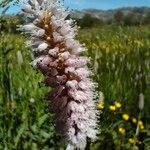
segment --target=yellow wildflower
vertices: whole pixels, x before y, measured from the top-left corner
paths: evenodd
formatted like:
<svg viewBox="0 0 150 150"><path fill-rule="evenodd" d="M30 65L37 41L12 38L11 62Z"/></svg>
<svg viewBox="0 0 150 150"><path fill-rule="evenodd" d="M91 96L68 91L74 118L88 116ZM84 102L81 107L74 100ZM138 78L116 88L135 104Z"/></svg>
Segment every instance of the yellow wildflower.
<svg viewBox="0 0 150 150"><path fill-rule="evenodd" d="M125 135L126 130L122 127L121 128L120 126L119 131L122 135Z"/></svg>
<svg viewBox="0 0 150 150"><path fill-rule="evenodd" d="M142 121L140 120L139 119L138 124L139 127L142 131L144 129L144 125Z"/></svg>
<svg viewBox="0 0 150 150"><path fill-rule="evenodd" d="M122 106L120 102L115 102L116 109L117 108L121 108L121 106Z"/></svg>
<svg viewBox="0 0 150 150"><path fill-rule="evenodd" d="M104 102L102 102L98 104L98 109L102 109L100 110L104 109Z"/></svg>
<svg viewBox="0 0 150 150"><path fill-rule="evenodd" d="M144 125L143 124L143 123L140 119L138 122L139 127L140 126Z"/></svg>
<svg viewBox="0 0 150 150"><path fill-rule="evenodd" d="M137 119L133 117L132 120L133 123L137 123Z"/></svg>
<svg viewBox="0 0 150 150"><path fill-rule="evenodd" d="M129 116L128 114L123 114L122 117L125 121L128 121L130 117Z"/></svg>
<svg viewBox="0 0 150 150"><path fill-rule="evenodd" d="M110 105L109 108L111 111L115 111L116 110L116 106L114 105Z"/></svg>
<svg viewBox="0 0 150 150"><path fill-rule="evenodd" d="M129 143L134 144L136 142L134 138L129 138L128 141Z"/></svg>
<svg viewBox="0 0 150 150"><path fill-rule="evenodd" d="M142 131L144 129L144 125L141 125L140 128Z"/></svg>

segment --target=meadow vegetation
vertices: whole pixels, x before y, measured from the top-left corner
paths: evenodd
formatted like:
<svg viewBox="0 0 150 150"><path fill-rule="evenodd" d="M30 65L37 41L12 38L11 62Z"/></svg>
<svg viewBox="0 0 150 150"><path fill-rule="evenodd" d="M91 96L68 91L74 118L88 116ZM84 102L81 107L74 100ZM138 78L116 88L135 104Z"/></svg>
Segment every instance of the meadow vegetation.
<svg viewBox="0 0 150 150"><path fill-rule="evenodd" d="M96 142L88 144L88 149L95 150L114 150L139 150L149 150L150 148L150 95L150 26L123 27L114 25L106 26L97 26L97 28L80 29L78 38L81 43L84 43L88 50L84 53L91 58L90 68L94 71L93 80L98 83L99 99L97 99L97 108L100 113L99 123L100 133ZM54 128L52 124L52 117L54 115L49 113L49 102L45 100L45 94L48 89L42 86L42 82L43 76L31 67L30 62L34 59L33 52L25 47L24 42L27 37L21 36L16 32L5 28L0 33L0 93L0 149L17 150L29 149L34 150L52 150L63 149L64 146L61 142L59 136L54 132Z"/></svg>

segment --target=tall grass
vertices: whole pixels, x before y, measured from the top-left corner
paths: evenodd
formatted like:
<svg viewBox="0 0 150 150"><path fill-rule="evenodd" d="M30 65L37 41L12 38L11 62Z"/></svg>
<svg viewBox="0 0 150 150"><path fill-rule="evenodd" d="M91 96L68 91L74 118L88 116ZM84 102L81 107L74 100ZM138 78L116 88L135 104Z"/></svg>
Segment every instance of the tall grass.
<svg viewBox="0 0 150 150"><path fill-rule="evenodd" d="M143 148L148 149L150 145L149 140L150 127L149 124L150 116L149 118L150 94L149 96L150 90L150 38L149 26L133 27L128 27L124 28L113 26L115 27L106 27L99 29L90 29L81 31L79 38L86 45L88 49L87 55L92 58L92 62L91 66L95 71L95 79L99 85L99 91L103 92L105 98L104 100L106 109L103 110L103 114L101 116L101 133L98 144L98 148L102 147L102 149L110 149L110 147L115 147L115 149L125 149L138 148ZM141 116L141 120L143 120L146 127L148 127L144 131L140 131L139 139L135 139L143 142L139 145L135 146L136 145L129 144L128 139L135 136L136 125L133 125L130 120L127 122L122 120L122 114L125 113L129 114L131 120L133 116L134 117L138 118L140 111L138 107L140 93L143 93L145 97L145 106ZM122 103L122 107L120 110L112 112L109 110L109 106L114 104L115 101ZM118 129L120 127L124 127L127 131L126 136L119 136Z"/></svg>
<svg viewBox="0 0 150 150"><path fill-rule="evenodd" d="M141 148L150 149L150 112L149 108L150 104L150 48L150 33L149 26L133 27L126 27L122 28L114 26L110 27L104 27L100 29L89 29L81 30L78 39L85 44L88 50L86 53L87 56L91 57L92 63L90 64L95 73L94 80L99 83L98 90L103 92L105 107L101 115L100 124L101 133L98 137L97 142L91 145L91 149L117 149L130 149L134 148L143 149ZM48 102L44 100L46 90L39 81L42 81L43 77L31 68L30 63L33 58L32 52L24 47L25 38L15 34L1 32L0 53L0 96L0 149L29 149L37 150L60 149L64 146L59 141L59 136L55 134L52 126L51 119L52 114L49 113ZM145 105L143 110L141 113L141 119L144 123L144 130L140 130L139 133L136 144L131 144L127 139L134 137L136 130L136 125L132 124L130 120L126 121L121 118L122 114L126 113L130 116L137 118L139 114L138 103L140 93L143 93L145 98ZM111 112L108 107L116 102L115 101L119 101L122 105L121 109ZM126 135L121 135L118 131L118 127L124 127L127 131Z"/></svg>

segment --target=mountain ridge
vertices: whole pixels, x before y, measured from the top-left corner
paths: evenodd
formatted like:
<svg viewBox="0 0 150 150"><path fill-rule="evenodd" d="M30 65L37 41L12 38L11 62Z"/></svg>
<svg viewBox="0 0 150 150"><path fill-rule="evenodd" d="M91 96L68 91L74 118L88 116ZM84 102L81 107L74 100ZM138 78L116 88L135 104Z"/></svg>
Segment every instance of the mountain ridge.
<svg viewBox="0 0 150 150"><path fill-rule="evenodd" d="M115 13L118 11L124 12L122 13L125 15L127 15L129 13L133 13L143 15L147 15L145 14L150 13L150 7L142 6L144 7L124 7L113 9L106 10L98 9L91 8L87 9L79 10L81 11L77 10L74 10L73 14L72 12L72 17L77 18L81 18L86 14L90 14L90 15L99 19L106 20L112 19L113 18Z"/></svg>

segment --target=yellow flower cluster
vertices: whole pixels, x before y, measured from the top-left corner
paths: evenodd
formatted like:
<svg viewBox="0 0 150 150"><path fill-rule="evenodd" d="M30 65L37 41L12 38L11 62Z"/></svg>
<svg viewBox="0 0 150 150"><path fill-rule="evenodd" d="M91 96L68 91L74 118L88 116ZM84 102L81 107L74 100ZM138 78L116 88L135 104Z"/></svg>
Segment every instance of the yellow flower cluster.
<svg viewBox="0 0 150 150"><path fill-rule="evenodd" d="M119 102L115 102L114 105L110 105L109 108L110 111L115 111L120 108L121 108L122 104ZM98 105L98 109L103 110L105 106L105 105L104 101L100 101L100 103Z"/></svg>
<svg viewBox="0 0 150 150"><path fill-rule="evenodd" d="M131 120L133 123L138 125L141 130L145 129L144 128L144 125L142 121L141 120L137 121L138 120L134 117L132 117ZM122 117L125 121L128 121L130 118L131 117L127 114L123 114Z"/></svg>
<svg viewBox="0 0 150 150"><path fill-rule="evenodd" d="M137 121L138 120L134 117L130 117L127 113L123 114L122 113L122 117L125 121L129 121L130 118L132 122L133 123L138 125L136 126L140 127L138 128L142 130L144 129L144 125L142 121L141 120ZM122 127L119 127L118 130L120 134L124 136L126 133L126 129ZM129 138L128 141L130 144L134 144L138 141L134 138Z"/></svg>
<svg viewBox="0 0 150 150"><path fill-rule="evenodd" d="M121 108L122 104L119 102L115 102L115 104L114 105L110 105L109 108L110 111L115 111L120 108Z"/></svg>
<svg viewBox="0 0 150 150"><path fill-rule="evenodd" d="M144 125L142 121L140 120L139 119L138 124L139 127L142 131L144 129Z"/></svg>
<svg viewBox="0 0 150 150"><path fill-rule="evenodd" d="M142 121L140 119L139 121L134 117L130 117L129 114L125 113L123 114L122 115L122 119L126 121L127 121L131 120L132 122L133 123L138 125L139 127L139 129L143 130L144 129L144 125ZM109 105L109 110L113 112L119 109L120 107L121 109L122 104L121 103L116 101L114 104L115 105ZM105 104L104 101L101 100L98 105L98 109L103 110L105 108ZM125 128L121 127L118 129L119 133L122 133L120 134L125 135L126 131ZM132 143L131 137L130 139L130 143Z"/></svg>

